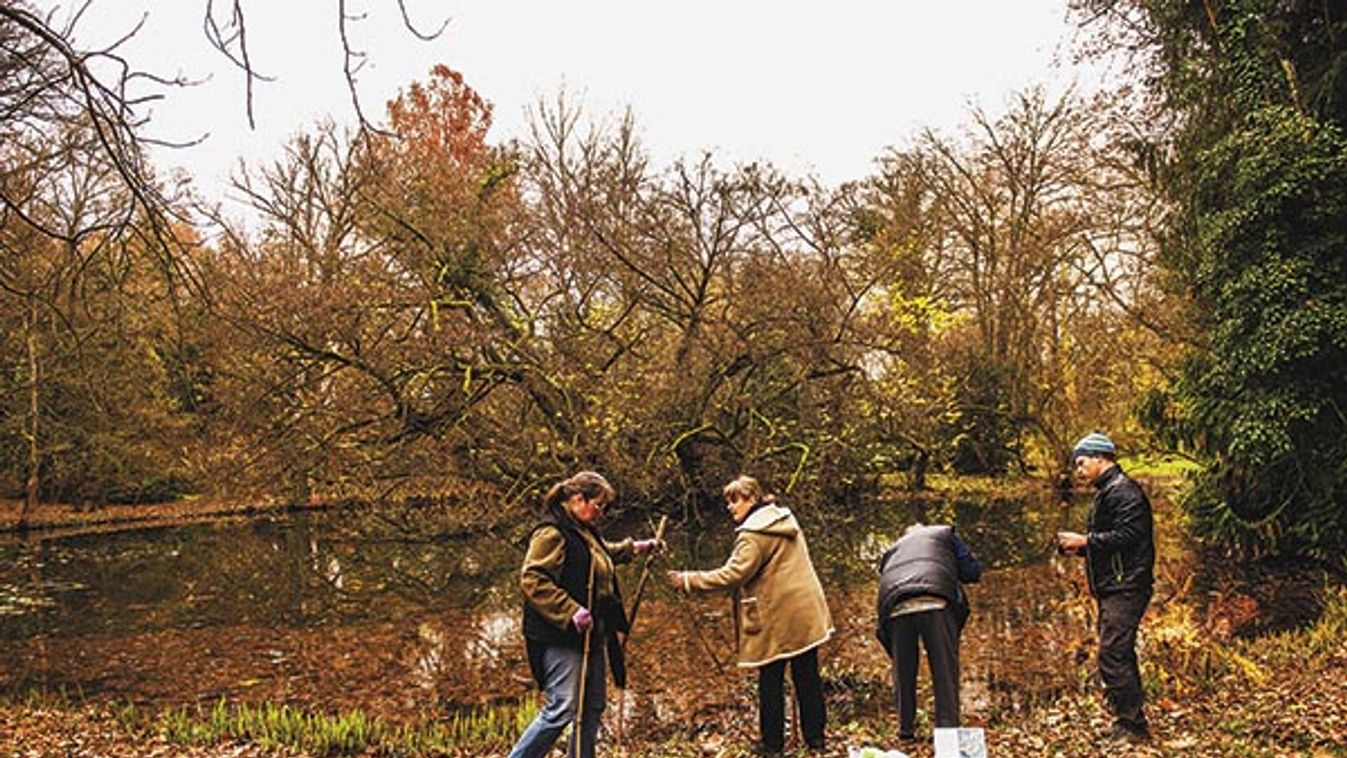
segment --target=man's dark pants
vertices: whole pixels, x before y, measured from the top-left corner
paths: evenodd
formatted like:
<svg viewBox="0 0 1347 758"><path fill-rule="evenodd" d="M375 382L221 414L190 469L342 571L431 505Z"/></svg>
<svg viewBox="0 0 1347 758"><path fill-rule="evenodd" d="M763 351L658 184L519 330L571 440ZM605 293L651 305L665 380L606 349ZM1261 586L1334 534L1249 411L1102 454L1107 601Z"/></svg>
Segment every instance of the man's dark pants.
<svg viewBox="0 0 1347 758"><path fill-rule="evenodd" d="M1143 696L1136 650L1136 643L1139 624L1151 597L1151 590L1112 593L1099 597L1098 633L1099 637L1098 666L1108 701L1115 717L1116 724L1134 732L1145 733L1148 728L1146 719L1142 710Z"/></svg>
<svg viewBox="0 0 1347 758"><path fill-rule="evenodd" d="M932 679L935 703L935 727L958 727L960 718L959 689L959 625L954 611L946 608L896 616L889 621L890 646L894 667L895 700L899 716L900 734L906 736L914 735L916 707L916 682L918 667L918 639L925 648Z"/></svg>

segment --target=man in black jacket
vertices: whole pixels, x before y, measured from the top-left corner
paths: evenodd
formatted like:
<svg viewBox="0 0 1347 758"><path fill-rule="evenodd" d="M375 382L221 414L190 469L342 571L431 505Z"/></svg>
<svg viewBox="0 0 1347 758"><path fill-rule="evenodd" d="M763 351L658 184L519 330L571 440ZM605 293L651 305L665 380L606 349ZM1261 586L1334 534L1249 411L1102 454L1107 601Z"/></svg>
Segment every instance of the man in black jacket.
<svg viewBox="0 0 1347 758"><path fill-rule="evenodd" d="M1090 589L1098 603L1098 667L1115 720L1111 740L1134 743L1149 740L1148 724L1143 711L1143 695L1135 647L1138 628L1153 591L1154 544L1152 507L1138 483L1126 476L1116 461L1116 447L1106 435L1095 431L1078 441L1073 453L1076 474L1096 488L1086 534L1060 531L1057 536L1058 549L1065 554L1085 556Z"/></svg>
<svg viewBox="0 0 1347 758"><path fill-rule="evenodd" d="M904 740L915 739L915 709L918 639L925 648L933 683L936 728L959 726L959 636L970 611L961 584L975 582L981 577L981 564L950 526L913 524L880 559L877 636L893 660L895 697L900 723L899 737Z"/></svg>

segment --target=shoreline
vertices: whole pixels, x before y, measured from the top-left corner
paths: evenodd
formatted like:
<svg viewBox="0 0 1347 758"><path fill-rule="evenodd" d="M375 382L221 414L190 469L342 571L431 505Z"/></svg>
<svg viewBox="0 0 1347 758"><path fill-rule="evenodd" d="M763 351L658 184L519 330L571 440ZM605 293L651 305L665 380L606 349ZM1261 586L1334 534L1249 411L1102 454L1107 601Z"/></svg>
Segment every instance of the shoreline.
<svg viewBox="0 0 1347 758"><path fill-rule="evenodd" d="M187 499L162 503L77 507L66 504L41 503L30 512L26 526L21 528L18 520L23 501L14 499L0 499L0 535L7 536L17 535L48 538L95 532L104 532L175 525L213 519L324 510L335 507L329 503L298 504L273 502L260 498L255 502L222 501Z"/></svg>
<svg viewBox="0 0 1347 758"><path fill-rule="evenodd" d="M359 501L344 500L320 501L303 504L279 501L267 496L259 496L253 500L246 501L191 497L169 502L117 505L76 506L57 503L41 503L30 513L26 527L20 530L18 520L23 501L15 498L0 498L0 537L21 536L48 538L78 534L169 526L223 518L250 518L264 515L333 510ZM892 497L899 499L954 498L973 496L1052 497L1051 482L1040 477L1031 475L1004 477L935 477L926 489L919 491L898 490ZM1146 476L1150 486L1173 486L1175 477ZM1076 499L1085 501L1090 493L1078 488L1075 492Z"/></svg>

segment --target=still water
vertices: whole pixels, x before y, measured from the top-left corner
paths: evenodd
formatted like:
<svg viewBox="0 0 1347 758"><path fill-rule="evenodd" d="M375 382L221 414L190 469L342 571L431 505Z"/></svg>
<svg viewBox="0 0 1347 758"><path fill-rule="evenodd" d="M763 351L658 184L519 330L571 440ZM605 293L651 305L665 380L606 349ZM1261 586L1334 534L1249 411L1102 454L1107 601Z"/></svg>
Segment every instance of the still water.
<svg viewBox="0 0 1347 758"><path fill-rule="evenodd" d="M521 696L528 688L518 629L517 573L529 524L483 529L446 528L425 515L348 510L77 535L0 539L0 693L52 688L157 705L239 698L365 708L397 717ZM937 499L891 503L844 515L799 507L814 559L829 596L839 633L824 664L840 679L863 671L882 691L887 663L871 638L876 558L913 521L954 523L989 571L982 585L971 592L976 614L964 641L974 698L994 698L1019 647L1019 627L1059 616L1068 588L1049 547L1053 530L1078 525L1083 509L1061 509L1045 494L992 500ZM655 565L632 646L638 693L642 671L651 671L653 698L683 677L694 690L711 665L731 670L732 633L724 600L689 601L664 592L658 577L664 568L718 566L734 537L728 517L713 513L699 529L670 528L671 555ZM649 534L646 522L605 525L608 538ZM632 566L621 576L630 600L641 566ZM1022 651L1029 670L1045 651L1037 644Z"/></svg>
<svg viewBox="0 0 1347 758"><path fill-rule="evenodd" d="M494 610L493 601L506 594L512 599L524 532L421 536L395 527L374 514L347 511L228 521L49 538L42 536L0 538L0 639L121 633L240 624L303 627L399 618L420 610ZM951 520L989 568L1001 568L1046 560L1049 533L1064 515L1027 500L1004 499L987 502L958 501L906 504L852 518L819 518L809 534L820 573L842 582L868 578L875 560L905 524L925 515L928 521ZM714 517L698 537L671 536L675 562L715 561L729 538L730 525ZM642 530L639 524L632 531L609 526L610 536Z"/></svg>
<svg viewBox="0 0 1347 758"><path fill-rule="evenodd" d="M476 607L507 579L518 560L515 547L494 537L417 539L410 535L395 536L362 514L337 512L248 521L230 521L48 539L9 540L0 544L0 639L17 640L43 635L64 637L245 624L285 627L307 627L396 618L420 607Z"/></svg>

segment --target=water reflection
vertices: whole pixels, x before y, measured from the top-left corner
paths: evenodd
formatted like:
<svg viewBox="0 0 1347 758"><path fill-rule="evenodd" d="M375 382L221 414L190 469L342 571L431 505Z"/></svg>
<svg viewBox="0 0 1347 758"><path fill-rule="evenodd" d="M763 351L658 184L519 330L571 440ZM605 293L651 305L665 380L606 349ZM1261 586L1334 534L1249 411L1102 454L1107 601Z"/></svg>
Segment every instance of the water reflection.
<svg viewBox="0 0 1347 758"><path fill-rule="evenodd" d="M517 569L518 553L480 540L399 541L380 531L360 531L361 518L334 513L244 522L236 521L0 544L0 639L20 640L38 636L72 636L242 624L301 627L390 619L428 607L473 607L480 603L496 582Z"/></svg>
<svg viewBox="0 0 1347 758"><path fill-rule="evenodd" d="M351 511L0 543L0 689L64 685L146 703L212 702L221 697L308 703L409 716L529 695L531 687L520 641L517 577L525 526L510 534L442 527L428 517ZM864 698L872 709L887 707L887 660L873 637L873 592L878 557L913 521L953 523L988 568L982 583L970 589L975 614L965 634L965 705L975 714L1011 713L1038 698L1051 698L1076 685L1071 660L1090 633L1089 601L1072 581L1078 565L1052 558L1049 535L1078 517L1045 498L897 500L849 516L799 509L840 632L824 653L833 698ZM632 687L613 703L627 729L676 730L742 706L741 678L730 660L734 646L727 602L687 603L667 593L654 581L647 591L630 650ZM733 524L715 518L705 531L673 530L668 565L713 567L725 560L733 540ZM615 538L640 531L645 525L615 525L605 531ZM632 593L640 565L624 568L623 587Z"/></svg>
<svg viewBox="0 0 1347 758"><path fill-rule="evenodd" d="M483 615L477 622L478 634L465 648L463 652L465 662L479 660L500 661L506 648L516 646L520 637L520 613L512 608L510 611L496 611Z"/></svg>

